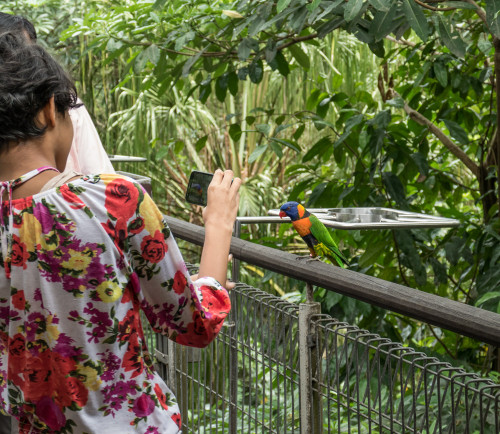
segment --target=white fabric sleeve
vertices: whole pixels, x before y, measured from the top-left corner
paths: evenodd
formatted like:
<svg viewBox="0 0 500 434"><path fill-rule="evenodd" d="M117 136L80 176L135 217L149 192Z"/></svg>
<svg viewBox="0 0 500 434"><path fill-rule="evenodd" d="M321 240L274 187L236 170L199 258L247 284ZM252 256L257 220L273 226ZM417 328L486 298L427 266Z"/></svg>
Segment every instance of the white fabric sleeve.
<svg viewBox="0 0 500 434"><path fill-rule="evenodd" d="M96 129L86 108L83 105L68 112L73 123L74 133L73 141L66 165L65 172L73 170L80 173L87 174L116 173L104 149Z"/></svg>

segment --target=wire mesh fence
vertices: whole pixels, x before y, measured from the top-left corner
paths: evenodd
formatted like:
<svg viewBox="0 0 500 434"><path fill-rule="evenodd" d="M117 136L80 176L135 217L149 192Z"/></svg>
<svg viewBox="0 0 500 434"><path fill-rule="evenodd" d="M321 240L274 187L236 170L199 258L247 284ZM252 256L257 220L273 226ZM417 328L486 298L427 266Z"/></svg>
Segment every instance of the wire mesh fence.
<svg viewBox="0 0 500 434"><path fill-rule="evenodd" d="M313 413L322 413L321 426L313 426L312 432L362 433L500 433L500 385L427 355L345 323L341 323L324 315L312 319L313 342L309 356L316 362L315 381L312 385L313 392L318 398L313 400Z"/></svg>
<svg viewBox="0 0 500 434"><path fill-rule="evenodd" d="M500 385L471 373L349 324L340 322L326 315L312 315L301 321L300 307L244 284L238 284L231 294L233 307L230 317L215 342L203 350L179 346L162 337L150 341L150 345L156 345L156 358L159 370L176 394L183 414L183 432L190 433L481 433L500 434Z"/></svg>

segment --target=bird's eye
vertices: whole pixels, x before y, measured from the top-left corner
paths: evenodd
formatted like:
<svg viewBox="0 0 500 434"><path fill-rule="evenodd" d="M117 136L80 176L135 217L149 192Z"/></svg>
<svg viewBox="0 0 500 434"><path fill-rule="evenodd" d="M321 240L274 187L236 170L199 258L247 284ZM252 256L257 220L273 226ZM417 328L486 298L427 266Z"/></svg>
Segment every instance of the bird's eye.
<svg viewBox="0 0 500 434"><path fill-rule="evenodd" d="M290 206L286 208L288 209L286 210L290 210Z"/></svg>

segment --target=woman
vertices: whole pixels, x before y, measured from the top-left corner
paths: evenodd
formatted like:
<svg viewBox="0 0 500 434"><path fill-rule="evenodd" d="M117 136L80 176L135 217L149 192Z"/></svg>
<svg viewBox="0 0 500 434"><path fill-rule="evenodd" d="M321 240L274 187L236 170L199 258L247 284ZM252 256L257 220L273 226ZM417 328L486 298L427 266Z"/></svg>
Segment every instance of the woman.
<svg viewBox="0 0 500 434"><path fill-rule="evenodd" d="M54 185L61 180L69 179L72 175L92 173L115 173L114 169L103 147L96 129L88 112L83 104L80 104L69 112L73 125L74 134L73 140L66 164L65 173L54 179L52 183ZM27 43L37 43L37 34L35 28L31 22L24 17L0 12L0 33L10 32L24 36Z"/></svg>
<svg viewBox="0 0 500 434"><path fill-rule="evenodd" d="M180 417L175 398L155 371L145 345L139 314L141 309L155 330L182 344L201 347L211 342L219 331L230 308L228 293L218 282L225 282L232 226L238 209L240 180L229 171L217 171L209 188L208 205L204 211L206 235L198 279L192 282L176 244L154 203L134 181L115 175L88 175L40 193L44 186L64 170L73 137L73 127L67 111L77 104L75 88L60 66L39 46L27 43L18 36L9 33L0 35L0 228L0 374L1 409L19 420L19 432L126 433L180 433Z"/></svg>

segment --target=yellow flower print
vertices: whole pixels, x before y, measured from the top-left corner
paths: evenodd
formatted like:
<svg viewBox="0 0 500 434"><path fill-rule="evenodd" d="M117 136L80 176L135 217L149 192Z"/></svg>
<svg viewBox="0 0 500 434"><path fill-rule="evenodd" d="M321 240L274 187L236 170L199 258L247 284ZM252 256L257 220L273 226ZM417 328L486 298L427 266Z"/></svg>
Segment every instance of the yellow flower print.
<svg viewBox="0 0 500 434"><path fill-rule="evenodd" d="M162 219L163 217L151 199L147 197L145 197L140 206L139 210L141 215L144 219L146 232L147 231L152 237L157 231L161 231L163 228Z"/></svg>
<svg viewBox="0 0 500 434"><path fill-rule="evenodd" d="M50 341L55 342L59 338L60 332L58 329L57 325L52 323L55 316L51 315L47 317L46 322L46 332L50 340Z"/></svg>
<svg viewBox="0 0 500 434"><path fill-rule="evenodd" d="M96 289L96 290L99 295L101 300L105 302L113 302L117 300L121 297L122 293L122 288L118 284L114 282L109 282L107 281L100 284Z"/></svg>
<svg viewBox="0 0 500 434"><path fill-rule="evenodd" d="M101 174L100 177L101 180L104 184L106 186L111 182L118 178L118 179L122 179L122 176L114 174Z"/></svg>
<svg viewBox="0 0 500 434"><path fill-rule="evenodd" d="M59 339L60 332L57 327L56 325L48 325L47 328L47 332L52 342L53 341L57 341L58 337Z"/></svg>
<svg viewBox="0 0 500 434"><path fill-rule="evenodd" d="M54 237L55 233L56 232L52 231L47 234L41 236L41 240L40 241L41 247L45 250L55 250L57 246L57 237L58 236Z"/></svg>
<svg viewBox="0 0 500 434"><path fill-rule="evenodd" d="M27 251L30 252L34 251L35 244L38 244L38 238L40 233L42 232L40 223L33 214L29 213L24 213L22 223L19 229L19 235L20 239L26 246Z"/></svg>
<svg viewBox="0 0 500 434"><path fill-rule="evenodd" d="M69 249L68 252L71 256L69 260L61 263L62 266L67 269L79 271L83 271L87 269L92 260L92 254L89 254L90 250L86 249L83 251L76 251L72 249Z"/></svg>
<svg viewBox="0 0 500 434"><path fill-rule="evenodd" d="M84 384L86 388L92 391L97 391L100 387L102 381L97 378L97 370L89 366L83 366L79 365L78 368L79 378Z"/></svg>

